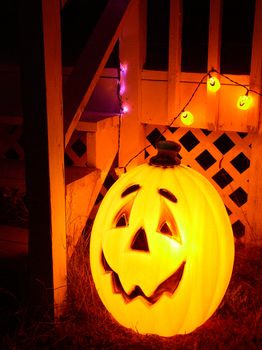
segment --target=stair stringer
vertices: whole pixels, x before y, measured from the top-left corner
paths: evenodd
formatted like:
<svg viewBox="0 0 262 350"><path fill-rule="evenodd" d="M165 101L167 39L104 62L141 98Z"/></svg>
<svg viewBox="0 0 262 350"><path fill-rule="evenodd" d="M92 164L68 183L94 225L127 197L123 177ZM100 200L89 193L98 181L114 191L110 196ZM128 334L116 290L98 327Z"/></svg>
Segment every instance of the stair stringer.
<svg viewBox="0 0 262 350"><path fill-rule="evenodd" d="M96 131L87 131L87 167L95 170L81 177L76 176L76 180L66 184L66 212L67 242L68 258L69 260L79 239L85 227L98 195L109 172L118 150L118 130L116 122L113 122L105 128L97 128Z"/></svg>

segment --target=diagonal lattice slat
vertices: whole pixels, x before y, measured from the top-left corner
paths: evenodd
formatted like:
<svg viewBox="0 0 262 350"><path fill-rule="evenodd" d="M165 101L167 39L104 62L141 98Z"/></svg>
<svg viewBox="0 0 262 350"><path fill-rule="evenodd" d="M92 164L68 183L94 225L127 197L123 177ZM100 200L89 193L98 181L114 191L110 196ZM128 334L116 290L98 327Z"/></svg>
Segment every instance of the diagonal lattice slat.
<svg viewBox="0 0 262 350"><path fill-rule="evenodd" d="M146 130L147 140L152 143L156 144L155 136L175 141L180 143L182 147L180 154L182 158L182 163L195 169L204 175L214 186L220 194L228 211L235 237L240 238L245 235L251 235L251 231L248 223L247 214L249 171L252 136L246 133L212 131L203 129L173 128L166 129L162 126L147 125ZM148 158L157 152L154 147L147 148Z"/></svg>

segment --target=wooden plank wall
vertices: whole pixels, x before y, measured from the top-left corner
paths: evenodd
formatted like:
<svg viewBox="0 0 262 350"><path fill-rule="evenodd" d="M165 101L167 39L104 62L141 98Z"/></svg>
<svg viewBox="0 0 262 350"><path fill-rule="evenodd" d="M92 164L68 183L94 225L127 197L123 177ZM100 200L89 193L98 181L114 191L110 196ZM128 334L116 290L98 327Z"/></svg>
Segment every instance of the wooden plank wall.
<svg viewBox="0 0 262 350"><path fill-rule="evenodd" d="M170 0L169 63L168 72L143 70L141 86L142 92L142 110L140 120L144 123L150 123L168 125L172 119L177 116L183 107L190 98L195 88L206 73L193 73L181 72L181 66L180 62L181 50L182 0ZM246 89L241 86L235 84L222 76L220 76L221 88L216 94L208 92L206 88L206 83L207 79L204 80L190 104L189 108L195 117L195 121L192 127L206 128L212 130L221 130L251 132L257 132L259 128L259 118L260 96L251 92L253 100L253 107L247 111L237 109L236 102L239 96L245 94ZM256 0L256 11L253 40L253 45L250 75L239 75L227 74L228 78L232 79L240 84L250 86L248 87L261 93L261 29L262 25L261 2ZM220 72L220 50L222 14L222 0L210 0L210 16L208 50L208 69L214 68ZM179 118L174 122L174 126L183 126Z"/></svg>

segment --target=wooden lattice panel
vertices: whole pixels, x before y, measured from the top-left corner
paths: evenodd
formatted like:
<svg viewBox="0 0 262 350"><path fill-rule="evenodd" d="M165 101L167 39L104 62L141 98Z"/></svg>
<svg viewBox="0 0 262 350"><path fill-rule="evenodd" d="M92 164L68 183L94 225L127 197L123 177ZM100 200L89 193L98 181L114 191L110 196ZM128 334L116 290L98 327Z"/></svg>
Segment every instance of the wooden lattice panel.
<svg viewBox="0 0 262 350"><path fill-rule="evenodd" d="M23 140L22 135L22 126L2 126L0 129L0 158L4 159L23 160L24 158ZM66 165L73 166L86 166L86 159L87 161L86 152L86 133L79 131L75 131L72 136L65 153L65 159Z"/></svg>
<svg viewBox="0 0 262 350"><path fill-rule="evenodd" d="M147 126L146 127L147 139L153 146L146 150L146 158L156 153L155 144L159 139L166 139L175 141L180 143L182 147L180 154L182 158L182 163L191 167L203 174L211 182L221 195L228 212L232 225L235 237L240 238L246 234L246 236L251 235L251 231L248 222L247 213L249 178L249 170L252 139L252 135L246 133L209 131L204 129L170 128L163 133L165 128L161 126Z"/></svg>
<svg viewBox="0 0 262 350"><path fill-rule="evenodd" d="M87 151L86 144L86 133L84 132L78 131L74 131L68 145L67 146L65 154L65 161L66 165L73 166L71 165L78 166L86 166L87 159L86 152Z"/></svg>

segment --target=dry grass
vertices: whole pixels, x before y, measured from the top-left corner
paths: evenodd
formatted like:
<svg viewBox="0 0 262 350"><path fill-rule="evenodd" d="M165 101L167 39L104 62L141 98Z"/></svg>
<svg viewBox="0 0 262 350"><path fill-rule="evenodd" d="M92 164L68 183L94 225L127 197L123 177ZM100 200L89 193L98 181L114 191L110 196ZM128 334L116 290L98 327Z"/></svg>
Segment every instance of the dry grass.
<svg viewBox="0 0 262 350"><path fill-rule="evenodd" d="M88 254L88 239L82 238L70 262L68 280L69 284L68 303L67 311L63 319L58 324L39 322L27 326L25 313L21 310L16 310L14 326L3 334L1 349L61 349L65 350L84 349L168 349L175 350L179 349L186 350L199 349L204 350L229 349L245 350L262 349L262 304L261 300L262 290L261 276L262 266L262 246L237 246L233 275L227 292L222 303L217 311L206 323L191 334L166 338L151 335L145 336L140 335L117 324L105 309L97 295L92 279L89 267Z"/></svg>

